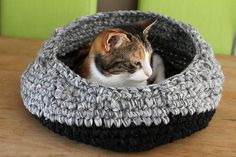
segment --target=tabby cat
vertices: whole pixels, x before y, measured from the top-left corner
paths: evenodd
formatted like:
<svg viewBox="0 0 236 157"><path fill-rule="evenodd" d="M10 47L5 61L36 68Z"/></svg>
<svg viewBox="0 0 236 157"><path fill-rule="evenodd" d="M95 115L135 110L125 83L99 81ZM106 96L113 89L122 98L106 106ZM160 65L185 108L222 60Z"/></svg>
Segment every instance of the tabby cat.
<svg viewBox="0 0 236 157"><path fill-rule="evenodd" d="M97 83L105 86L122 87L134 87L143 86L147 85L147 79L154 79L154 83L157 83L164 79L164 66L161 57L154 53L152 58L152 48L150 43L147 39L149 30L155 23L155 19L149 19L147 20L138 22L134 24L117 26L116 28L112 28L106 29L98 34L94 41L90 44L87 56L82 63L75 66L74 71L80 75L80 76L85 78L92 82L97 82ZM153 68L152 70L151 63L151 59L153 59L152 64Z"/></svg>

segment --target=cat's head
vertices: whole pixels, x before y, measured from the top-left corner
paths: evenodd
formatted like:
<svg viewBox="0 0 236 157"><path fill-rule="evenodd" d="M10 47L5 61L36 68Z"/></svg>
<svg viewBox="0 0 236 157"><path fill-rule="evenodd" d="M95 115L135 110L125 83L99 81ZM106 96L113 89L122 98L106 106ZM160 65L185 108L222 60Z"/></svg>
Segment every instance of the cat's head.
<svg viewBox="0 0 236 157"><path fill-rule="evenodd" d="M155 19L148 19L150 20L141 21L134 24L118 26L114 28L107 29L101 32L96 38L91 47L90 53L92 53L97 70L104 76L112 78L112 76L116 76L116 78L126 81L136 81L138 82L147 80L152 74L152 69L150 65L150 61L152 53L151 45L147 39L148 35L148 32L152 26L155 22Z"/></svg>

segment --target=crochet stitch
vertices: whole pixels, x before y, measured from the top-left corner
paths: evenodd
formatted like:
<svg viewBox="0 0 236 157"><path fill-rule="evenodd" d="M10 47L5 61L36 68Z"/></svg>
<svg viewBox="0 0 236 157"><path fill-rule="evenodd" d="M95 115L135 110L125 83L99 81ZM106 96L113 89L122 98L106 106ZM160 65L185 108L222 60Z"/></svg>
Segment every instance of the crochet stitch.
<svg viewBox="0 0 236 157"><path fill-rule="evenodd" d="M149 149L160 144L166 143L188 135L207 126L216 109L221 97L223 82L224 78L220 66L214 57L212 49L192 26L188 25L165 16L154 13L146 13L138 11L116 11L114 12L100 13L90 16L83 17L74 21L63 28L56 29L51 38L46 42L35 60L26 70L23 74L21 80L21 94L25 107L45 125L56 132L71 138L90 144L119 151L139 151ZM106 28L126 23L128 24L151 17L157 18L156 24L151 28L149 38L155 53L158 53L163 59L165 65L167 78L158 84L153 84L143 87L122 88L106 87L90 82L76 74L70 69L74 66L73 57L73 52L79 48L84 46L89 42L101 31Z"/></svg>

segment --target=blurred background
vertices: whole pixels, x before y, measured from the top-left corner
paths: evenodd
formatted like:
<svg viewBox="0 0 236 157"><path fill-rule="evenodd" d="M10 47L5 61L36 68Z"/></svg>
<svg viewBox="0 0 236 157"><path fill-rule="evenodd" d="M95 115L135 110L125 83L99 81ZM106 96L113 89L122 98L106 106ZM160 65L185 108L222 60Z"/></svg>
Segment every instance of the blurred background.
<svg viewBox="0 0 236 157"><path fill-rule="evenodd" d="M230 55L235 54L236 50L235 44L236 40L235 36L236 32L236 0L0 0L0 36L6 36L22 38L39 39L45 39L49 38L53 30L58 27L61 27L66 24L79 17L93 14L97 12L120 10L134 10L149 11L167 15L190 24L199 30L201 34L213 47L214 51L218 54Z"/></svg>

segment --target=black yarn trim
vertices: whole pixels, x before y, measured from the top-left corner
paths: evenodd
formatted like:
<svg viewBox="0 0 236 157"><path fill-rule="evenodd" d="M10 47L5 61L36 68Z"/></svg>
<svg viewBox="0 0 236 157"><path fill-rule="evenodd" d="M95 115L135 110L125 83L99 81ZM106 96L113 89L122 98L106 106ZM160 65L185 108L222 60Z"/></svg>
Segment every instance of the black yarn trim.
<svg viewBox="0 0 236 157"><path fill-rule="evenodd" d="M198 114L182 116L180 115L175 116L170 114L170 122L166 125L162 123L157 126L153 124L149 127L143 124L139 126L132 125L128 127L123 126L119 128L113 127L109 128L92 126L93 127L79 126L68 126L64 124L60 124L59 122L52 122L49 120L45 120L45 117L38 118L43 124L45 126L56 133L59 133L60 135L68 137L70 139L76 140L87 144L111 150L125 152L136 152L141 151L148 150L157 146L171 142L178 139L183 138L190 135L195 132L200 130L206 127L214 114L215 110L207 112Z"/></svg>

